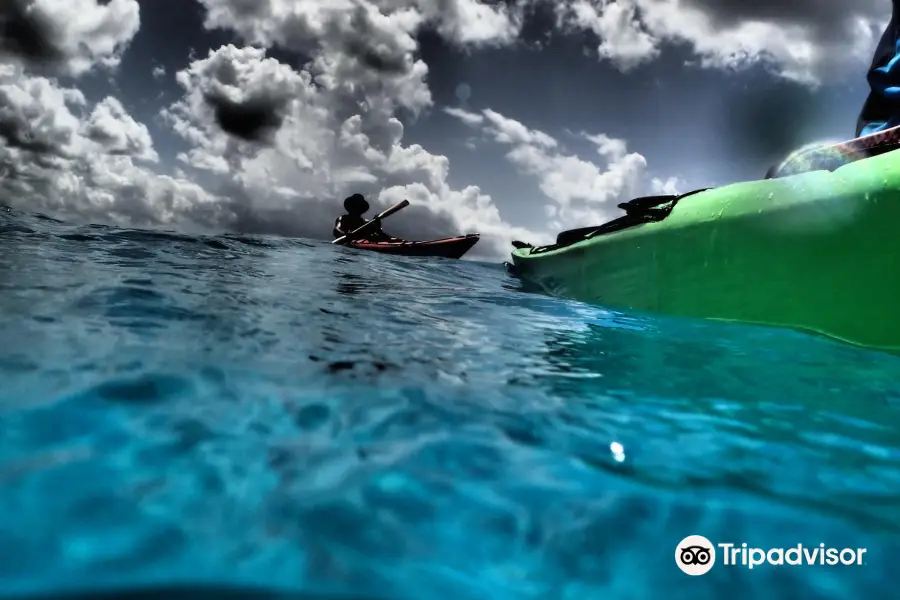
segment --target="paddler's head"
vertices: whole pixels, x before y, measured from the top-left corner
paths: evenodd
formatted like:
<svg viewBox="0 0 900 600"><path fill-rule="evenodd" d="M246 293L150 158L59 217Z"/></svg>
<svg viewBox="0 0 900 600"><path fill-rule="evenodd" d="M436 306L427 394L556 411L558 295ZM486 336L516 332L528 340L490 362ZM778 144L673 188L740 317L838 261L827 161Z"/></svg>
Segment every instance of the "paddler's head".
<svg viewBox="0 0 900 600"><path fill-rule="evenodd" d="M345 199L344 203L344 207L348 214L361 215L369 210L369 205L361 194L355 194Z"/></svg>

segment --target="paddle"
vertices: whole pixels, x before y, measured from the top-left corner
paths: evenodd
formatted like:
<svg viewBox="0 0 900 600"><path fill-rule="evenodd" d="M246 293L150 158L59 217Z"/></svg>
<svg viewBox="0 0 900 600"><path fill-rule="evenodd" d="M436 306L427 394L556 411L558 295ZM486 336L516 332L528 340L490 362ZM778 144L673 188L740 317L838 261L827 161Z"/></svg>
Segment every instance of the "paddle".
<svg viewBox="0 0 900 600"><path fill-rule="evenodd" d="M777 178L783 175L792 175L823 168L822 166L813 162L808 158L817 155L825 159L843 159L844 164L894 150L900 147L900 125L890 128L841 142L824 145L815 145L805 150L801 149L791 154L781 163L770 168L766 178ZM800 162L806 157L810 167L808 168ZM827 167L832 172L837 166Z"/></svg>
<svg viewBox="0 0 900 600"><path fill-rule="evenodd" d="M365 224L351 232L332 241L331 244L341 244L351 240L359 234L385 218L401 210L410 204L407 198L399 203L387 209L381 213L376 215L373 219L369 221Z"/></svg>

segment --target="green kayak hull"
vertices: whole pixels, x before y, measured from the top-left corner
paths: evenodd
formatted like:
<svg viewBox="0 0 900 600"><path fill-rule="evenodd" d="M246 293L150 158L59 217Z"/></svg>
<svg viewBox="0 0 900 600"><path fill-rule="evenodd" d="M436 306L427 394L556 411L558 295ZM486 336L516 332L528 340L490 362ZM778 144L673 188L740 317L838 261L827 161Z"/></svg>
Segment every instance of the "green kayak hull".
<svg viewBox="0 0 900 600"><path fill-rule="evenodd" d="M563 247L519 248L512 253L513 272L551 294L612 308L797 328L816 332L859 345L897 351L900 347L900 150L844 165L833 172L818 171L777 179L736 183L696 193L679 200L664 219L598 235Z"/></svg>

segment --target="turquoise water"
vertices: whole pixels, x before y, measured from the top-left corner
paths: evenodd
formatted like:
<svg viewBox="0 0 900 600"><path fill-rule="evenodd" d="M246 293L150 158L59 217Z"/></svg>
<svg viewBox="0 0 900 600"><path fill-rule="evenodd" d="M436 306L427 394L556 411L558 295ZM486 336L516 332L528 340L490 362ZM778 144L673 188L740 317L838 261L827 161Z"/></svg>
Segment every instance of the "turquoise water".
<svg viewBox="0 0 900 600"><path fill-rule="evenodd" d="M892 596L890 569L900 545L900 358L790 331L628 315L523 292L499 265L460 261L390 258L315 242L239 236L202 237L64 224L45 218L0 211L0 592L4 597L173 586L187 598L201 598L186 586L206 586L210 598L227 598L247 589L328 597L430 599L745 598L846 598ZM760 547L819 546L866 548L864 564L856 566L715 567L704 577L687 577L674 564L676 544L688 535Z"/></svg>

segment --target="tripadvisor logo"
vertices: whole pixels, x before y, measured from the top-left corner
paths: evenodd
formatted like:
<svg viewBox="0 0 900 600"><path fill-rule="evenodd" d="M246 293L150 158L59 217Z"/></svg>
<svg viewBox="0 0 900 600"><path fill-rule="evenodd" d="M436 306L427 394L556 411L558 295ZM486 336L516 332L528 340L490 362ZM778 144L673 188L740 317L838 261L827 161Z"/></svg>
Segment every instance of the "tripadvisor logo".
<svg viewBox="0 0 900 600"><path fill-rule="evenodd" d="M816 546L805 546L801 544L787 548L776 547L767 549L750 547L746 544L722 543L714 544L704 536L692 535L685 538L676 546L675 557L677 566L685 573L692 576L703 575L710 571L717 561L717 554L721 556L721 563L725 566L742 566L749 569L766 564L777 566L828 565L863 565L866 548L842 548L826 547L823 543Z"/></svg>
<svg viewBox="0 0 900 600"><path fill-rule="evenodd" d="M695 576L706 574L714 565L716 561L716 552L715 547L707 538L697 535L692 535L685 538L677 545L675 555L676 563L681 570L688 575Z"/></svg>

